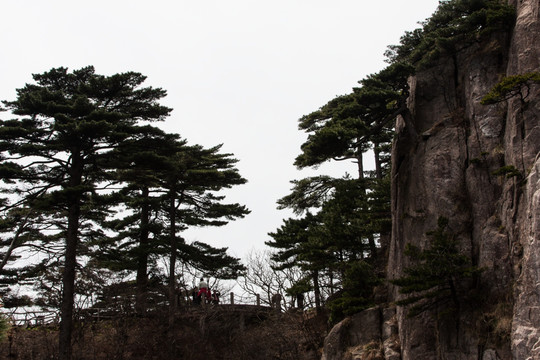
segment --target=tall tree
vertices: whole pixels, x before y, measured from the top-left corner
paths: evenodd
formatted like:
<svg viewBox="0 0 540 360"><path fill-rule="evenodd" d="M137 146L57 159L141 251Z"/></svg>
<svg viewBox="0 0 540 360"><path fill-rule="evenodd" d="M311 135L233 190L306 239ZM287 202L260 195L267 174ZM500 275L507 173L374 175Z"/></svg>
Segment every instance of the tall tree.
<svg viewBox="0 0 540 360"><path fill-rule="evenodd" d="M168 252L170 257L169 280L169 298L171 310L175 310L176 290L176 263L179 256L181 260L192 262L192 265L198 263L201 268L209 267L208 257L214 256L213 260L221 259L221 268L228 268L238 275L238 270L243 269L234 258L227 257L223 249L213 249L208 246L198 243L188 246L179 234L189 226L222 226L235 219L244 217L250 212L244 205L223 203L225 196L220 194L221 191L246 182L235 167L237 160L226 153L220 153L221 145L207 148L197 145L188 146L181 145L173 155L168 158L168 165L166 171L162 173L160 187L164 190L162 211L168 232L167 241ZM204 254L207 250L208 259ZM213 265L214 271L218 269Z"/></svg>
<svg viewBox="0 0 540 360"><path fill-rule="evenodd" d="M117 201L123 206L122 217L116 216L105 225L117 233L116 237L101 240L95 257L99 259L102 266L108 267L117 271L124 270L136 272L136 310L140 315L146 311L147 292L149 269L155 267L156 255L164 252L161 244L160 235L164 230L164 225L157 215L162 205L164 191L160 184L163 173L167 171L169 157L177 152L179 146L183 146L187 143L175 134L168 134L157 128L147 125L143 129L137 130L141 135L125 141L115 149L115 154L112 158L116 172L114 177L121 187L117 194Z"/></svg>
<svg viewBox="0 0 540 360"><path fill-rule="evenodd" d="M65 241L62 282L62 298L59 343L60 359L72 359L71 336L73 329L73 310L78 246L87 234L82 231L91 222L104 217L99 198L99 185L108 180L108 169L102 165L115 147L131 135L130 128L140 121L150 121L163 120L172 110L157 103L167 93L160 88L140 87L146 78L138 73L130 72L106 76L96 74L92 65L69 73L67 68L56 68L42 74L32 75L35 82L17 90L17 100L4 102L6 108L23 118L1 122L0 148L3 152L2 167L6 169L11 168L9 178L21 185L21 190L16 192L29 207L51 209L56 217L64 219L66 227L58 229Z"/></svg>
<svg viewBox="0 0 540 360"><path fill-rule="evenodd" d="M352 160L357 163L358 179L364 181L364 191L358 194L364 205L361 213L365 214L372 213L369 203L388 204L384 199L372 201L373 194L389 198L389 192L374 192L369 187L388 183L385 179L389 172L390 146L393 135L393 122L399 114L410 124L410 116L406 103L408 92L407 78L413 73L413 67L403 63L396 63L375 74L370 75L359 82L361 86L353 89L352 93L332 100L318 110L301 118L299 122L299 128L309 133L307 141L301 146L302 152L296 159L295 164L299 167L316 166L326 161L337 160ZM378 237L381 248L385 250L389 235L387 228L385 232L367 233L372 255L376 255ZM373 150L375 168L373 181L365 181L367 173L364 168L363 155L369 148ZM290 197L282 199L290 205L292 200L297 200L301 197L296 195L294 199ZM313 195L306 194L303 199L313 199ZM389 206L384 216L390 218ZM304 184L299 183L305 190L310 188ZM414 126L409 126L414 133Z"/></svg>
<svg viewBox="0 0 540 360"><path fill-rule="evenodd" d="M275 268L279 270L287 269L298 267L303 271L307 273L311 279L314 291L316 310L320 311L322 302L321 295L320 277L322 272L326 269L328 264L332 262L332 256L325 245L324 236L321 232L321 225L318 217L308 212L300 219L291 219L284 220L284 224L274 232L269 234L273 240L265 242L265 244L277 250L271 258L276 264Z"/></svg>
<svg viewBox="0 0 540 360"><path fill-rule="evenodd" d="M342 294L345 286L352 284L355 280L346 278L363 272L351 270L360 269L359 264L366 264L362 269L369 267L375 268L377 258L370 243L373 235L388 231L387 224L379 218L387 218L387 204L379 204L380 198L372 191L365 195L363 190L367 187L376 187L365 184L375 179L333 179L323 176L296 181L292 193L279 201L280 206L290 207L298 214L309 212L300 220L288 219L277 232L268 234L275 240L266 243L277 250L273 258L283 269L295 264L306 270L317 269L319 274L327 274L330 278L329 290L333 294L335 285ZM349 290L347 294L350 297L360 293L364 294L370 290L363 289ZM366 279L362 284L373 284L374 279ZM312 215L308 210L318 210L317 215ZM335 308L336 312L342 313L341 304L339 309ZM366 304L364 298L361 303ZM348 299L348 304L353 300ZM382 210L383 214L378 213Z"/></svg>
<svg viewBox="0 0 540 360"><path fill-rule="evenodd" d="M324 162L349 160L357 164L357 179L346 176L341 179L333 179L327 176L318 176L295 181L291 194L278 201L279 208L291 208L297 215L309 211L316 211L317 226L309 225L309 241L299 237L289 236L293 229L294 222L289 219L279 231L271 235L275 240L268 245L281 249L276 255L276 260L286 264L286 260L293 256L297 259L311 260L314 267L320 255L325 259L321 268L330 273L332 279L336 273L342 285L354 283L346 275L371 272L352 271L372 266L375 272L385 267L377 262L380 248L384 254L389 237L390 211L389 163L394 119L400 115L409 123L410 117L406 103L408 92L407 78L413 73L413 67L403 63L394 63L378 73L369 76L359 82L361 86L353 89L353 93L335 98L316 111L299 119L299 128L309 134L307 140L301 147L302 152L294 162L300 168L319 165ZM364 153L373 149L375 171L365 171L363 161ZM360 294L349 290L348 295ZM370 280L364 284L373 284ZM352 299L346 299L349 304Z"/></svg>

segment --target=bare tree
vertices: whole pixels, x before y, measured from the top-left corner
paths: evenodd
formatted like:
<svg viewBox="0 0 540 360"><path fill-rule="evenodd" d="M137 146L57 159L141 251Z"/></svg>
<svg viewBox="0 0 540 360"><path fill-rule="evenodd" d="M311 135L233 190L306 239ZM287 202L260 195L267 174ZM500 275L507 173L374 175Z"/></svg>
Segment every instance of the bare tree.
<svg viewBox="0 0 540 360"><path fill-rule="evenodd" d="M253 296L260 295L261 303L267 305L272 305L272 296L279 294L283 300L285 300L287 295L287 289L304 277L304 275L300 269L296 267L289 268L284 270L275 270L275 263L271 259L271 252L267 251L252 251L246 255L245 262L247 269L245 276L239 279L238 284L241 289L249 295ZM282 300L282 308L286 310L294 306L294 301L287 302Z"/></svg>

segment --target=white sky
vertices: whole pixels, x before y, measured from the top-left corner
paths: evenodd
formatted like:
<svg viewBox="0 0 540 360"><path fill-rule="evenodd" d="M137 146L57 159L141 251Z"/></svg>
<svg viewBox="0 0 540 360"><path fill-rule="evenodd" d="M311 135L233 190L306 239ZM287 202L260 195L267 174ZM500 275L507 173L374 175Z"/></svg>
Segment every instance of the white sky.
<svg viewBox="0 0 540 360"><path fill-rule="evenodd" d="M316 171L299 171L292 165L306 136L297 129L298 118L317 109L336 96L349 93L366 75L380 71L386 66L383 54L388 45L397 44L406 30L413 30L436 9L439 0L326 0L231 0L227 1L139 0L78 1L74 0L3 0L0 4L0 100L15 100L15 90L32 81L31 75L62 66L71 70L94 64L97 74L108 75L135 70L149 77L143 85L164 88L169 94L161 103L174 109L171 117L161 126L168 131L178 133L192 143L208 147L223 143L223 150L240 160L237 167L249 183L227 192L227 201L245 204L253 213L222 228L192 230L185 234L188 241L203 241L217 247L229 247L231 254L242 258L249 251L263 249L269 233L275 231L291 212L276 210L276 201L290 192L290 180L323 173L341 176L347 171L355 174L355 166L351 163L323 166ZM10 118L7 113L0 113L2 119Z"/></svg>

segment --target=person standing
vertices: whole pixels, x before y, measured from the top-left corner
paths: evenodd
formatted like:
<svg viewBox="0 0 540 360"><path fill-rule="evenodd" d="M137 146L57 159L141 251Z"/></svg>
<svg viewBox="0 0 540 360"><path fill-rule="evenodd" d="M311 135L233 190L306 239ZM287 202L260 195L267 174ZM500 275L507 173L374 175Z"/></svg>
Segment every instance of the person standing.
<svg viewBox="0 0 540 360"><path fill-rule="evenodd" d="M199 288L198 297L202 299L204 297L205 302L208 298L209 298L210 294L207 281L205 282L203 277L201 277L200 280L199 284Z"/></svg>
<svg viewBox="0 0 540 360"><path fill-rule="evenodd" d="M192 303L195 305L200 305L201 299L198 295L199 290L198 287L194 287L191 294L192 298Z"/></svg>

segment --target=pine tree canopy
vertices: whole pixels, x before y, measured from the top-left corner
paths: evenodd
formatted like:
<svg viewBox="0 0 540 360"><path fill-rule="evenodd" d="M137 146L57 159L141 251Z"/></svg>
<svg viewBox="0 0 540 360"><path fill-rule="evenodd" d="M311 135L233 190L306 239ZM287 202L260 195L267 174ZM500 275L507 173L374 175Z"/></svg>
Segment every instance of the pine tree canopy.
<svg viewBox="0 0 540 360"><path fill-rule="evenodd" d="M438 228L426 234L431 237L431 243L429 248L424 249L408 244L404 253L412 259L412 265L404 269L405 275L391 282L398 286L400 293L410 295L397 303L400 305L413 305L408 312L408 316L414 316L431 308L445 309L444 311L454 311L458 309L461 302L466 295L466 287L465 280L482 271L471 264L471 260L460 252L456 237L447 231L448 219L441 216L438 220Z"/></svg>
<svg viewBox="0 0 540 360"><path fill-rule="evenodd" d="M429 19L422 23L422 28L407 32L401 37L400 45L389 46L386 55L390 63L402 62L412 64L418 69L428 67L443 54L453 54L477 41L478 37L482 37L497 31L509 33L515 22L515 8L503 1L495 0L449 0L441 1L436 11Z"/></svg>
<svg viewBox="0 0 540 360"><path fill-rule="evenodd" d="M4 235L0 244L0 274L5 283L13 281L13 268L7 269L5 265L17 259L16 249L31 245L44 260L18 270L17 284L22 284L25 278L41 278L44 303L59 307L61 316L59 341L60 359L70 359L75 294L90 294L103 288L110 270L97 268L102 266L125 274L137 270L137 307L144 311L149 269L156 269L156 258L169 255L173 265L176 256L205 272L228 278L238 276L244 269L237 259L227 255L225 248L217 249L201 243L184 244L180 232L190 226L221 226L250 212L244 205L225 203L220 191L246 182L234 167L237 161L231 154L220 153L221 145L208 148L189 144L177 134L169 134L151 124L165 119L173 110L158 103L167 93L162 89L142 86L146 77L134 71L108 76L96 74L92 66L69 72L66 68L56 68L42 74L33 75L34 82L17 90L17 100L2 103L17 118L0 121L0 171L2 187L0 232ZM173 266L171 287L174 291L175 270Z"/></svg>
<svg viewBox="0 0 540 360"><path fill-rule="evenodd" d="M309 134L306 142L301 146L302 152L295 160L295 165L301 168L318 165L326 161L332 160L358 159L361 154L379 143L391 141L391 134L382 137L386 128L391 129L389 123L405 110L404 104L408 94L407 77L412 74L412 68L402 63L396 63L376 74L372 74L359 83L363 86L353 89L353 93L334 98L318 110L299 119L299 129L303 130Z"/></svg>
<svg viewBox="0 0 540 360"><path fill-rule="evenodd" d="M485 105L494 104L505 101L514 97L518 97L523 104L529 95L530 87L534 84L540 84L540 72L531 72L527 73L505 77L493 87L491 91L482 98L481 104Z"/></svg>

